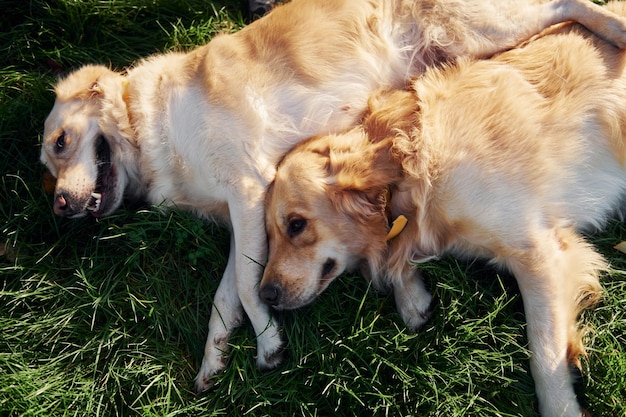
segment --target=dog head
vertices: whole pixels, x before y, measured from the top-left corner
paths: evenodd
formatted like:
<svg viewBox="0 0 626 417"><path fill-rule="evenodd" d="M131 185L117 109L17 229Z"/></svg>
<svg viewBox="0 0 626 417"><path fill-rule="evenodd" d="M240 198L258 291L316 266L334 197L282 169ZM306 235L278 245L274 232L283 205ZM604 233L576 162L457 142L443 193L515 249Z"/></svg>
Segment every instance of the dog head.
<svg viewBox="0 0 626 417"><path fill-rule="evenodd" d="M53 108L45 122L41 160L56 179L56 186L54 194L54 211L58 216L81 217L90 214L97 217L112 214L120 205L131 174L129 169L136 154L136 148L132 142L132 134L125 102L126 86L125 77L102 66L85 66L59 82L55 88L56 98Z"/></svg>
<svg viewBox="0 0 626 417"><path fill-rule="evenodd" d="M327 287L343 271L366 265L385 251L388 222L386 207L389 186L399 181L403 176L401 164L393 154L393 133L398 126L390 118L390 114L381 115L370 103L370 111L363 124L344 134L316 137L302 143L289 153L279 165L275 179L268 191L266 199L266 224L269 242L269 257L260 287L260 298L277 309L292 309L308 304ZM393 115L399 123L407 114Z"/></svg>

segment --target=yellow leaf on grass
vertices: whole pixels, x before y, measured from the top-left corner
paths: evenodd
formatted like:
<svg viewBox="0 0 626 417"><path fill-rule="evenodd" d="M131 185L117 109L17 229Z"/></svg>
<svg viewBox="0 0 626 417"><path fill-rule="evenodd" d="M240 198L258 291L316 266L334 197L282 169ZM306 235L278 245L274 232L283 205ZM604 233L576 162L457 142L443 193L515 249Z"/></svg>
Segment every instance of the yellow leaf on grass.
<svg viewBox="0 0 626 417"><path fill-rule="evenodd" d="M626 253L626 241L623 241L618 244L614 246L614 250L615 249L623 253Z"/></svg>

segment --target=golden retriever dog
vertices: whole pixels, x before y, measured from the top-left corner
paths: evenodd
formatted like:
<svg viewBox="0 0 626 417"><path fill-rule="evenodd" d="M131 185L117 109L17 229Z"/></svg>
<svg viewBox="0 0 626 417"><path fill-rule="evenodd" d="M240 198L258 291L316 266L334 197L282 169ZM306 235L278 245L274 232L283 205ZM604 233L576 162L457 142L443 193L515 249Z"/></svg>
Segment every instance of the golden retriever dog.
<svg viewBox="0 0 626 417"><path fill-rule="evenodd" d="M606 262L579 233L601 228L611 216L621 214L626 193L626 58L623 52L575 24L554 30L524 46L488 60L459 59L456 63L430 70L407 90L384 90L373 95L361 124L344 133L318 136L300 143L281 162L266 198L266 219L269 241L269 257L260 288L260 297L276 309L293 309L311 302L344 270L359 268L380 287L393 288L396 304L405 323L414 330L423 325L430 313L431 299L415 265L446 254L467 258L484 258L512 272L519 285L525 309L533 375L542 416L583 416L573 389L569 365L577 365L584 349L577 317L582 309L597 303L601 293L598 276ZM612 5L626 16L626 2ZM405 227L389 226L397 219L406 219Z"/></svg>
<svg viewBox="0 0 626 417"><path fill-rule="evenodd" d="M143 60L123 73L97 65L87 65L59 81L55 89L57 99L45 123L41 160L57 179L53 206L55 214L66 217L105 216L117 209L124 196L188 210L203 217L224 222L232 231L229 260L215 297L203 360L195 382L198 391L210 386L210 377L225 367L228 336L247 314L257 335L258 367L271 369L281 361L282 339L269 307L259 299L258 286L267 252L263 202L267 185L273 180L276 164L289 149L308 136L346 129L357 123L370 95L377 87L404 87L410 78L423 73L427 67L462 56L485 57L512 47L557 22L575 20L620 47L626 46L626 20L586 0L523 1L513 0L293 0L235 34L217 36L206 45L186 53L166 53Z"/></svg>

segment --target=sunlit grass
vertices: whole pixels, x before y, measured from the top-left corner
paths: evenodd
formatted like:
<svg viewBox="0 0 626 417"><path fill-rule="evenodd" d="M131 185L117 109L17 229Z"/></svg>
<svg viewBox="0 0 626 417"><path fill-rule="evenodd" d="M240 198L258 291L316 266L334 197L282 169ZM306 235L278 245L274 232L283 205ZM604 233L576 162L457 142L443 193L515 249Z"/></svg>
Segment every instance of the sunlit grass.
<svg viewBox="0 0 626 417"><path fill-rule="evenodd" d="M232 335L228 369L217 377L213 391L198 397L192 391L192 381L201 360L213 295L226 264L228 232L180 212L163 213L150 207L128 207L109 219L66 220L53 217L50 198L42 191L39 143L45 117L52 105L51 85L58 75L89 61L125 68L141 57L165 50L183 50L207 41L217 33L234 31L243 24L238 4L222 4L196 0L169 2L139 1L5 1L0 21L0 247L0 416L103 416L258 415L285 416L372 415L407 416L534 416L537 404L529 371L527 344L521 300L513 280L481 264L460 263L448 258L423 267L438 302L433 319L420 334L410 334L404 327L389 296L377 293L359 276L346 276L336 282L313 306L277 315L288 343L286 362L276 370L261 373L255 366L256 343L251 327L246 323ZM615 269L602 279L607 293L599 308L585 313L583 320L592 331L588 336L589 358L584 361L583 400L595 416L626 416L626 272L625 257L611 247L626 237L624 225L615 222L604 234L592 238Z"/></svg>

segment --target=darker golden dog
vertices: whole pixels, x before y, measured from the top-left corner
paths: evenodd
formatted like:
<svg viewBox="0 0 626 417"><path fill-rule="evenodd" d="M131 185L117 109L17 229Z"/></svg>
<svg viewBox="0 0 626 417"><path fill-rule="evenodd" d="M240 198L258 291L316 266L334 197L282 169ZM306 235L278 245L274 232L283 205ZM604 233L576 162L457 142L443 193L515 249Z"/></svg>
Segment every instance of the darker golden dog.
<svg viewBox="0 0 626 417"><path fill-rule="evenodd" d="M410 91L386 90L373 95L361 125L342 134L315 137L298 145L280 164L266 200L266 221L270 245L269 259L260 288L260 297L277 309L292 309L313 301L343 270L359 268L380 287L392 287L398 310L408 326L415 329L423 325L430 315L431 299L415 265L444 254L485 258L515 274L524 301L528 337L532 354L531 365L542 416L582 416L572 385L569 366L577 363L584 350L577 318L581 310L596 303L601 293L598 277L606 262L578 232L600 229L611 216L621 213L626 189L626 81L624 53L576 25L557 30L486 62L462 59L453 65L431 71L413 83ZM390 234L390 224L406 218L406 225ZM623 3L611 6L626 15Z"/></svg>

